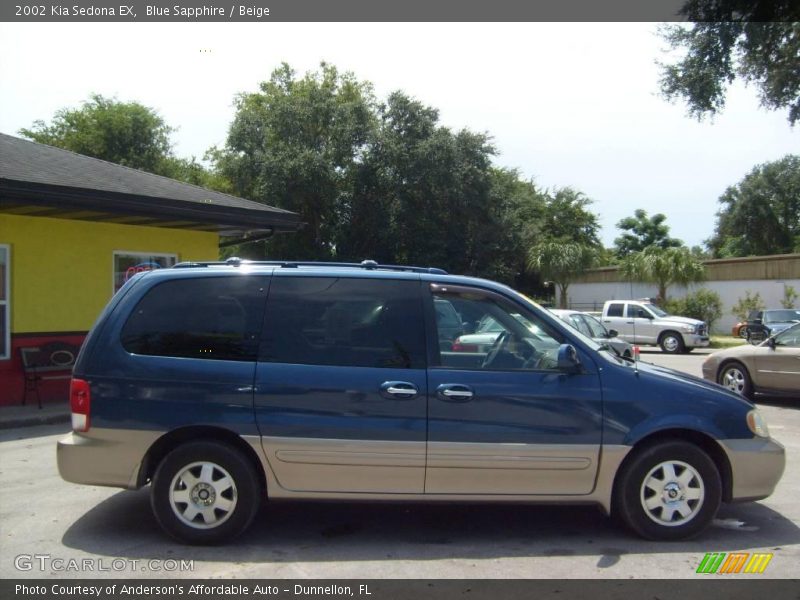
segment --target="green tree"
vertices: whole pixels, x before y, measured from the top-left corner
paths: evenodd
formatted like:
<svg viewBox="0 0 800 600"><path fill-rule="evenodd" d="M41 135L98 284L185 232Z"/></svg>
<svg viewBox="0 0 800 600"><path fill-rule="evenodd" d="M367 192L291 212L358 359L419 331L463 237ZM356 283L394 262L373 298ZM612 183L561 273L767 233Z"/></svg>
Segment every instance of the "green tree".
<svg viewBox="0 0 800 600"><path fill-rule="evenodd" d="M782 307L786 309L791 309L795 308L796 302L800 296L796 291L793 286L787 285L784 284L784 296L781 301Z"/></svg>
<svg viewBox="0 0 800 600"><path fill-rule="evenodd" d="M761 104L768 109L788 109L790 123L795 124L800 117L800 71L797 67L800 50L800 6L797 2L766 0L688 0L679 12L694 24L665 26L662 31L662 36L674 50L682 50L684 55L675 62L662 65L661 92L668 99L684 98L692 116L700 118L705 115L718 113L724 106L727 88L737 78L758 88Z"/></svg>
<svg viewBox="0 0 800 600"><path fill-rule="evenodd" d="M570 284L587 269L595 265L597 261L598 250L596 246L579 242L559 241L544 241L532 247L528 255L529 267L539 273L545 279L551 280L557 284L559 289L559 308L567 308L568 302L568 289Z"/></svg>
<svg viewBox="0 0 800 600"><path fill-rule="evenodd" d="M160 173L166 159L172 156L170 136L174 129L168 126L156 111L137 102L122 102L93 93L78 109L65 108L57 111L50 124L38 119L30 129L21 129L20 134L37 142L70 150L74 152L126 166L155 173Z"/></svg>
<svg viewBox="0 0 800 600"><path fill-rule="evenodd" d="M753 311L765 310L765 305L759 293L757 291L754 295L747 289L744 297L739 297L732 308L731 313L732 314L737 317L740 322L746 321L749 314Z"/></svg>
<svg viewBox="0 0 800 600"><path fill-rule="evenodd" d="M707 243L715 257L730 257L789 253L800 251L800 155L789 155L779 160L757 166L736 185L728 188L719 199L721 208L719 212L714 235Z"/></svg>
<svg viewBox="0 0 800 600"><path fill-rule="evenodd" d="M438 111L396 91L377 111L378 128L360 163L354 193L343 203L346 226L342 228L336 250L345 256L374 256L412 264L433 264L460 273L486 274L497 258L494 251L500 248L506 235L502 228L508 206L503 197L492 203L493 178L491 162L494 150L486 135L463 130L454 132L438 124Z"/></svg>
<svg viewBox="0 0 800 600"><path fill-rule="evenodd" d="M287 63L274 70L269 80L261 83L259 92L243 94L236 99L236 113L224 149L214 149L211 155L216 167L222 175L231 181L234 193L244 197L299 213L307 224L304 229L289 236L279 236L268 242L267 253L273 258L326 260L336 257L335 238L342 224L342 213L359 162L374 131L374 101L371 84L357 80L352 73L341 73L333 66L322 63L319 71L299 78ZM249 247L248 251L256 253L260 248Z"/></svg>
<svg viewBox="0 0 800 600"><path fill-rule="evenodd" d="M661 248L678 247L683 245L683 241L669 236L669 226L665 224L666 215L659 213L649 217L644 209L636 209L633 216L624 218L617 223L616 227L624 232L621 236L615 239L615 252L618 258L623 258L634 252L639 252L650 246L656 246Z"/></svg>
<svg viewBox="0 0 800 600"><path fill-rule="evenodd" d="M623 276L630 280L656 284L658 288L658 298L660 302L666 301L668 287L675 284L682 285L703 281L705 277L705 268L702 262L695 258L687 247L669 248L650 247L640 252L631 254L622 262L621 269Z"/></svg>
<svg viewBox="0 0 800 600"><path fill-rule="evenodd" d="M594 247L600 246L599 235L600 227L598 217L589 208L593 201L581 192L569 187L556 188L552 193L546 193L544 219L542 226L542 235L551 240L568 241Z"/></svg>

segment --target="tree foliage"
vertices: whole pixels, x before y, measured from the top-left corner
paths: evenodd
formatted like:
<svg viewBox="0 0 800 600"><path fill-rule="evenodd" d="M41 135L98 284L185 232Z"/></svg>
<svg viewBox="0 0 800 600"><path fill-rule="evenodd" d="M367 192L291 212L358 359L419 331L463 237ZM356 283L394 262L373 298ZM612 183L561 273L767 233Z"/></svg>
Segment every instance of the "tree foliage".
<svg viewBox="0 0 800 600"><path fill-rule="evenodd" d="M540 273L528 273L527 250L544 239L581 240L597 244L598 218L587 210L590 200L568 187L545 193L514 171L492 165L495 150L488 135L464 129L455 131L440 124L438 111L403 93L394 92L381 102L374 97L371 85L323 63L318 71L299 77L287 64L276 70L258 92L238 97L237 110L225 148L214 150L213 157L219 172L232 182L233 193L300 213L307 226L299 235L277 237L261 247L245 246L241 253L249 257L325 259L356 262L369 257L380 262L439 266L449 271L491 278L528 290L539 287Z"/></svg>
<svg viewBox="0 0 800 600"><path fill-rule="evenodd" d="M768 109L787 109L790 123L795 124L800 117L800 71L797 67L800 50L800 5L794 0L688 0L680 11L693 25L669 25L662 30L662 35L672 48L684 50L683 57L673 64L662 64L661 92L669 100L680 98L686 101L691 115L698 118L719 112L724 106L727 88L737 78L758 87L761 104Z"/></svg>
<svg viewBox="0 0 800 600"><path fill-rule="evenodd" d="M57 111L50 124L38 119L30 129L20 129L22 135L37 142L70 150L74 152L126 166L151 172L159 173L164 161L173 154L169 136L174 132L154 110L137 102L122 102L93 93L78 109L65 108Z"/></svg>
<svg viewBox="0 0 800 600"><path fill-rule="evenodd" d="M703 281L705 277L705 268L702 262L693 256L690 250L684 247L663 249L655 246L651 246L640 252L629 255L622 263L621 270L623 276L630 280L656 284L658 288L658 300L664 302L667 298L667 290L669 286L674 284L683 285Z"/></svg>
<svg viewBox="0 0 800 600"><path fill-rule="evenodd" d="M780 160L757 166L737 184L727 189L719 199L721 205L714 235L707 243L715 257L730 257L789 253L800 251L800 155L789 155Z"/></svg>
<svg viewBox="0 0 800 600"><path fill-rule="evenodd" d="M567 308L568 302L568 289L570 284L587 269L593 267L597 262L598 250L596 245L591 245L577 241L567 241L549 240L540 243L532 247L528 256L530 267L539 273L546 279L552 280L559 286L559 308Z"/></svg>
<svg viewBox="0 0 800 600"><path fill-rule="evenodd" d="M723 303L721 297L717 292L706 288L702 288L679 299L672 299L664 304L664 308L671 314L697 319L706 322L708 326L708 330L711 331L715 322L722 316L723 308Z"/></svg>
<svg viewBox="0 0 800 600"><path fill-rule="evenodd" d="M123 102L97 94L93 94L78 108L65 108L58 110L49 124L41 120L35 121L30 129L22 128L20 134L34 141L125 166L150 172L193 184L222 191L229 191L229 186L223 178L211 172L194 158L186 159L175 156L170 138L174 131L155 110L136 102Z"/></svg>
<svg viewBox="0 0 800 600"><path fill-rule="evenodd" d="M359 161L373 132L373 97L370 85L356 80L350 73L340 74L334 66L323 64L320 71L298 78L289 65L284 64L273 72L270 79L260 84L260 92L239 95L236 101L236 112L224 149L211 153L217 168L231 183L235 194L299 213L307 225L297 234L279 237L269 243L269 253L272 258L327 260L336 256L335 237L341 224L340 212L353 182Z"/></svg>
<svg viewBox="0 0 800 600"><path fill-rule="evenodd" d="M666 215L659 213L649 217L644 209L636 209L633 216L627 217L619 221L615 227L625 232L615 239L615 253L618 258L624 258L634 252L639 252L651 246L656 246L661 248L678 247L683 245L683 241L669 236L669 226L665 224Z"/></svg>
<svg viewBox="0 0 800 600"><path fill-rule="evenodd" d="M745 290L745 296L738 298L736 304L733 305L731 313L738 318L740 322L746 321L749 314L753 311L765 310L765 305L759 293L751 294L750 290Z"/></svg>

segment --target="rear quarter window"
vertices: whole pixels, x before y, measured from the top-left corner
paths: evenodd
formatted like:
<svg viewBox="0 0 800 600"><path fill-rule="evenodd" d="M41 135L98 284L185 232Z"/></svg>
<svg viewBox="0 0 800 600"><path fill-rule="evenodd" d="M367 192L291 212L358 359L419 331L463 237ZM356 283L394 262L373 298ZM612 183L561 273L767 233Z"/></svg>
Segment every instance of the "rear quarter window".
<svg viewBox="0 0 800 600"><path fill-rule="evenodd" d="M121 333L121 342L126 351L134 354L203 359L255 361L266 296L267 278L251 276L235 276L172 280L156 285L145 294L126 321Z"/></svg>
<svg viewBox="0 0 800 600"><path fill-rule="evenodd" d="M607 317L622 317L623 315L624 303L613 303L608 306Z"/></svg>

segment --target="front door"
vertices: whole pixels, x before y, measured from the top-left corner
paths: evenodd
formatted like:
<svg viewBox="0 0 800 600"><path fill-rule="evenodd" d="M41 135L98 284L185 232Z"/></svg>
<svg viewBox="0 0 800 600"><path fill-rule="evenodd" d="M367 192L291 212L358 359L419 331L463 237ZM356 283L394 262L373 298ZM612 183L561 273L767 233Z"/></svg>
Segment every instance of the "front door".
<svg viewBox="0 0 800 600"><path fill-rule="evenodd" d="M628 303L627 306L627 324L632 334L632 342L639 344L654 344L658 342L658 327L654 324L652 315L645 309L637 304Z"/></svg>
<svg viewBox="0 0 800 600"><path fill-rule="evenodd" d="M474 351L474 345L454 343L450 352L430 342L439 339L437 334L429 335L429 347L434 348L428 373L429 405L428 444L425 494L505 495L524 494L589 494L594 486L601 442L602 408L599 377L595 365L586 354L580 353L585 372L567 375L556 368L556 353L564 338L558 330L521 307L494 293L478 289L432 284L428 294L426 315L431 329L436 327L432 302L447 300L458 310L462 323L474 323L490 317L502 326L488 348Z"/></svg>
<svg viewBox="0 0 800 600"><path fill-rule="evenodd" d="M796 396L800 396L800 325L787 329L774 337L774 347L763 345L758 348L755 359L757 372L755 378L757 386L776 390L796 392Z"/></svg>
<svg viewBox="0 0 800 600"><path fill-rule="evenodd" d="M424 484L427 396L425 341L419 281L375 278L319 277L304 271L286 272L275 272L270 289L258 365L256 371L255 412L265 454L281 488L297 492L422 493Z"/></svg>

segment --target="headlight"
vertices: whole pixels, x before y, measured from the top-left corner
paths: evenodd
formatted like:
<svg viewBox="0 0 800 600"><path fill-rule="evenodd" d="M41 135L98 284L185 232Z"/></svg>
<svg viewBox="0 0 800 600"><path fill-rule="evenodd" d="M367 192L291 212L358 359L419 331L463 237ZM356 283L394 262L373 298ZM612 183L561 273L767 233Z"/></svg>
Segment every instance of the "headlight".
<svg viewBox="0 0 800 600"><path fill-rule="evenodd" d="M750 430L757 436L765 438L769 438L769 430L766 421L758 410L753 409L747 415L747 424Z"/></svg>
<svg viewBox="0 0 800 600"><path fill-rule="evenodd" d="M688 325L683 325L682 324L681 329L686 332L691 333L695 332L695 327L694 325L690 325L686 324Z"/></svg>

